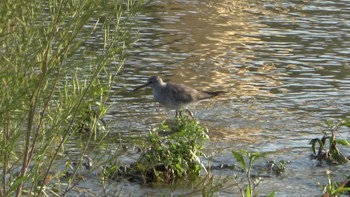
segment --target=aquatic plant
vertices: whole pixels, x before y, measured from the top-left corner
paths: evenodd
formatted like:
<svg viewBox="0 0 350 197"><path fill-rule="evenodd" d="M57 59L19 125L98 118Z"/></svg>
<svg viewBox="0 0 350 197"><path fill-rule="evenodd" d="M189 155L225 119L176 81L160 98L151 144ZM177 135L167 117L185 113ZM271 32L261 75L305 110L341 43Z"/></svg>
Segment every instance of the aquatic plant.
<svg viewBox="0 0 350 197"><path fill-rule="evenodd" d="M273 173L278 176L284 174L286 170L286 165L292 162L285 160L281 160L277 162L271 161L266 162L268 163L268 167L271 173Z"/></svg>
<svg viewBox="0 0 350 197"><path fill-rule="evenodd" d="M327 185L323 186L322 187L323 193L323 197L336 197L347 192L350 192L350 179L348 176L345 181L341 182L333 181L331 178L331 172L327 171L327 175L328 181Z"/></svg>
<svg viewBox="0 0 350 197"><path fill-rule="evenodd" d="M113 173L113 169L117 170L121 169L112 164L106 170L108 175L115 174L110 178L115 178L119 176L128 177L128 180L138 180L143 183L155 182L159 181L166 182L172 182L181 177L188 177L192 175L199 175L202 169L206 170L201 161L200 156L204 156L203 150L205 142L208 138L205 128L200 125L198 121L187 116L178 116L176 120L175 126L171 127L168 125L163 124L152 130L139 146L140 146L141 153L137 161L128 167L121 173ZM162 136L158 133L163 132L169 133Z"/></svg>
<svg viewBox="0 0 350 197"><path fill-rule="evenodd" d="M343 164L349 162L348 158L339 150L338 145L347 146L349 146L350 144L347 140L343 139L337 139L336 136L337 132L339 131L340 127L350 127L350 120L348 119L344 119L344 120L336 122L326 121L327 129L326 131L322 131L323 135L322 138L315 138L310 141L311 147L311 149L313 153L313 157L321 161L325 160L331 163L339 164ZM330 133L330 136L327 134ZM317 148L318 145L318 150Z"/></svg>
<svg viewBox="0 0 350 197"><path fill-rule="evenodd" d="M66 157L65 151L65 144L71 140L78 125L82 125L90 131L81 148L80 161L82 159L91 140L99 138L96 131L102 127L101 120L108 110L107 101L115 76L123 65L126 57L126 51L136 39L129 31L128 26L129 19L134 15L137 7L134 1L128 1L122 4L114 2L88 0L68 1L25 1L9 0L1 3L0 10L0 79L0 165L2 169L0 173L0 196L11 196L32 195L39 196L43 193L57 195L65 194L77 184L72 184L72 179L58 187L46 187L52 183L60 183L61 172L56 171L58 156Z"/></svg>
<svg viewBox="0 0 350 197"><path fill-rule="evenodd" d="M259 176L253 176L252 173L254 163L260 158L264 158L266 154L257 152L250 152L245 150L241 150L239 151L232 151L232 153L234 157L237 161L242 169L245 173L247 181L247 183L243 187L237 182L236 186L240 189L242 197L251 197L255 195L255 189L259 184L261 180ZM274 195L274 192L272 192L267 196L271 197L275 196Z"/></svg>

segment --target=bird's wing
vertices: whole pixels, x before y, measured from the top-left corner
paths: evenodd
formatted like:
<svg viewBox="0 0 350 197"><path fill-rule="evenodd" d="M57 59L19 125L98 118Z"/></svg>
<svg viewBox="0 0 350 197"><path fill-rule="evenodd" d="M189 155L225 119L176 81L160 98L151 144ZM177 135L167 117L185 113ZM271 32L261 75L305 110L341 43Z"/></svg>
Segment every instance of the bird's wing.
<svg viewBox="0 0 350 197"><path fill-rule="evenodd" d="M170 99L171 99L177 102L186 103L194 102L195 101L196 91L198 91L182 84L172 84L168 83L167 85L169 91L168 91Z"/></svg>

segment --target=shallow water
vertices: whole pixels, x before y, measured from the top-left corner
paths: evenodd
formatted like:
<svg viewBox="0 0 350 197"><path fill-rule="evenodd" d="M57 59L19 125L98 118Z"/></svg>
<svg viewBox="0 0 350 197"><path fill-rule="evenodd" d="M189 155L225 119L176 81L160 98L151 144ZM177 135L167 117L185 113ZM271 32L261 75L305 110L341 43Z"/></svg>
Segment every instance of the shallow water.
<svg viewBox="0 0 350 197"><path fill-rule="evenodd" d="M215 153L212 163L217 164L231 164L235 162L229 151L243 149L270 153L267 158L276 161L284 159L292 161L287 166L286 174L279 178L265 179L259 187L260 194L266 194L276 190L276 196L318 196L323 193L317 183L326 184L326 170L334 170L337 178L349 173L346 169L347 165L335 167L315 167L315 161L310 160L310 139L322 136L323 122L328 119L333 120L349 116L350 97L350 1L227 1L223 0L209 1L168 0L151 4L137 17L135 28L140 34L140 39L136 44L119 76L119 83L114 86L115 95L112 99L114 108L108 117L115 132L146 132L153 126L168 118L173 118L174 112L168 110L153 101L150 88L136 93L129 93L136 86L145 83L149 76L158 75L173 82L181 82L199 89L228 91L229 93L214 99L199 103L191 108L195 113L195 117L210 130L211 141L206 149L208 153ZM141 188L135 196L158 193L154 188ZM341 138L349 138L349 131L341 133ZM238 188L232 188L232 194ZM347 155L349 150L344 150Z"/></svg>

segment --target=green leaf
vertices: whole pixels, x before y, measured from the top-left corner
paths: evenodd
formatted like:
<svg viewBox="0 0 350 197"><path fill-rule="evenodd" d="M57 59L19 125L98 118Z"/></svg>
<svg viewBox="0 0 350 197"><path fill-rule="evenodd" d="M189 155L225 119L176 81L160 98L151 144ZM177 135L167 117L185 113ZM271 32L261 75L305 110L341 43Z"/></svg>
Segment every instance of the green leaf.
<svg viewBox="0 0 350 197"><path fill-rule="evenodd" d="M243 156L240 152L234 151L232 151L232 153L236 160L240 163L241 167L245 170L247 170L246 164L244 160Z"/></svg>
<svg viewBox="0 0 350 197"><path fill-rule="evenodd" d="M269 197L274 197L275 195L275 191L271 192L268 196Z"/></svg>
<svg viewBox="0 0 350 197"><path fill-rule="evenodd" d="M262 157L265 157L265 154L264 153L254 152L252 154L251 152L250 159L253 164L255 160Z"/></svg>
<svg viewBox="0 0 350 197"><path fill-rule="evenodd" d="M335 141L339 144L343 145L344 146L350 146L350 144L347 140L343 139L336 139Z"/></svg>
<svg viewBox="0 0 350 197"><path fill-rule="evenodd" d="M178 171L180 172L180 175L184 170L180 164L178 163L176 165L175 163L175 167L177 170Z"/></svg>
<svg viewBox="0 0 350 197"><path fill-rule="evenodd" d="M311 140L309 144L313 145L311 147L311 148L314 154L316 154L316 143L318 142L321 147L322 145L323 144L319 138L315 138Z"/></svg>
<svg viewBox="0 0 350 197"><path fill-rule="evenodd" d="M26 175L14 181L11 186L8 190L9 191L13 191L19 187L19 185L25 181L27 178L28 180L28 178L30 174L26 174Z"/></svg>
<svg viewBox="0 0 350 197"><path fill-rule="evenodd" d="M334 126L333 122L329 120L325 120L325 124L330 128Z"/></svg>
<svg viewBox="0 0 350 197"><path fill-rule="evenodd" d="M343 188L337 189L333 191L332 190L332 195L338 194L348 191L350 191L350 188L349 187L345 187Z"/></svg>
<svg viewBox="0 0 350 197"><path fill-rule="evenodd" d="M344 119L341 123L342 126L350 127L350 119L346 118L348 119Z"/></svg>
<svg viewBox="0 0 350 197"><path fill-rule="evenodd" d="M252 195L252 191L250 186L248 183L246 190L246 197L251 197Z"/></svg>

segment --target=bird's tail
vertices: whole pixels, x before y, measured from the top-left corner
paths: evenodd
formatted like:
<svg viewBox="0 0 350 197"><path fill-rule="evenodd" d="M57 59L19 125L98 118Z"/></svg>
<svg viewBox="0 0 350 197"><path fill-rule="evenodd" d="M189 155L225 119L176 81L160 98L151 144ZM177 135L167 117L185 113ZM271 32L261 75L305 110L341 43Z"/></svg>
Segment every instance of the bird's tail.
<svg viewBox="0 0 350 197"><path fill-rule="evenodd" d="M208 98L214 97L220 95L220 94L224 94L228 92L224 91L202 91L208 95L203 98L203 99Z"/></svg>

